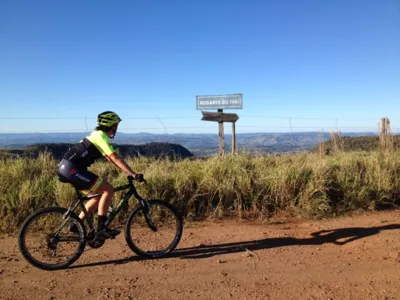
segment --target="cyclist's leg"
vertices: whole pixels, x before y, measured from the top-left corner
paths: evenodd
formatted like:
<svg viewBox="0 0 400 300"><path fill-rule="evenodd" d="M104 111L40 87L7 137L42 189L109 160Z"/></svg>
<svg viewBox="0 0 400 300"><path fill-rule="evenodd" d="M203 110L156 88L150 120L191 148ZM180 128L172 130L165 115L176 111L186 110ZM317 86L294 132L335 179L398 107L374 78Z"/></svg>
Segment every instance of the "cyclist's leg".
<svg viewBox="0 0 400 300"><path fill-rule="evenodd" d="M88 201L85 205L86 211L87 209L88 214L92 216L97 210L100 198L99 196ZM85 219L85 215L83 211L82 211L79 216L80 219L83 220ZM92 193L87 194L90 195L94 193Z"/></svg>
<svg viewBox="0 0 400 300"><path fill-rule="evenodd" d="M114 192L112 185L102 178L92 173L85 168L81 168L68 160L63 159L58 166L57 173L64 182L69 182L77 188L84 191L86 193L102 193L97 202L95 197L87 206L90 212L95 209L98 204L98 220L97 229L99 232L99 238L108 238L113 237L120 233L120 231L106 228L105 223L107 220L107 215L108 209L111 203Z"/></svg>
<svg viewBox="0 0 400 300"><path fill-rule="evenodd" d="M114 189L112 185L105 180L104 179L95 191L96 192L101 192L100 200L98 204L98 220L96 237L103 239L106 238L112 238L119 234L122 231L115 229L110 229L104 226L107 219L107 215L108 209L112 202L112 198L114 194Z"/></svg>
<svg viewBox="0 0 400 300"><path fill-rule="evenodd" d="M98 210L97 226L97 230L96 237L103 239L108 238L112 238L118 235L122 231L115 229L110 229L104 226L107 218L108 209L112 202L112 198L114 194L114 189L112 185L103 178L96 177L96 180L93 180L91 187L83 191L84 193L89 195L92 194L101 193L101 195L88 201L85 206L89 214L93 213ZM80 217L85 216L82 211ZM84 175L88 175L86 172Z"/></svg>
<svg viewBox="0 0 400 300"><path fill-rule="evenodd" d="M102 216L106 216L108 211L108 209L112 202L112 198L114 194L114 189L112 185L104 179L103 179L101 183L93 192L96 193L102 193L99 200L98 205L98 215Z"/></svg>
<svg viewBox="0 0 400 300"><path fill-rule="evenodd" d="M113 186L104 179L99 177L96 175L87 171L84 175L88 178L95 176L91 181L91 186L87 189L82 192L89 195L92 194L101 193L101 195L88 201L85 206L89 214L90 213L94 213L98 208L98 218L99 222L98 230L100 230L104 227L104 223L107 219L107 215L108 209L112 202L112 199L114 192ZM82 216L82 212L80 216Z"/></svg>
<svg viewBox="0 0 400 300"><path fill-rule="evenodd" d="M100 177L84 168L82 168L69 160L63 159L58 165L57 172L59 179L63 182L68 182L85 194L89 195L97 192L101 192L104 188L104 186L102 187L103 178ZM97 197L90 200L86 203L85 207L89 214L93 214L96 210L98 206L101 197ZM82 211L79 216L82 221L85 217L85 214Z"/></svg>

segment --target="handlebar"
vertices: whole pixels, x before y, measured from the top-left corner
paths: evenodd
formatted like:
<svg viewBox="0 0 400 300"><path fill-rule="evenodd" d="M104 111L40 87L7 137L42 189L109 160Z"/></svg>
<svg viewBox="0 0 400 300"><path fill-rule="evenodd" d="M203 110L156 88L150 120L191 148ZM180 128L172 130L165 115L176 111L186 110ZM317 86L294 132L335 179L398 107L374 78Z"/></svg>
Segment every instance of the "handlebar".
<svg viewBox="0 0 400 300"><path fill-rule="evenodd" d="M140 178L137 179L130 175L127 176L128 181L130 185L133 185L133 182L134 180L140 182L146 183L148 182L144 179L143 174L138 174L136 175Z"/></svg>

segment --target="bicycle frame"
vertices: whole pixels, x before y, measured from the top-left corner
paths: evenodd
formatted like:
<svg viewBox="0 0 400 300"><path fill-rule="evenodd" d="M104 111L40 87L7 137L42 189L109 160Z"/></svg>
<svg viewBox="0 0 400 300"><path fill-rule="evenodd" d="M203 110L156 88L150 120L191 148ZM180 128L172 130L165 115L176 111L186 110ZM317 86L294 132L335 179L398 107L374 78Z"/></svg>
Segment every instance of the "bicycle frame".
<svg viewBox="0 0 400 300"><path fill-rule="evenodd" d="M106 220L105 226L109 225L118 214L121 210L123 206L127 204L130 198L133 196L139 201L140 205L146 209L148 209L149 205L146 199L142 198L138 193L133 183L133 178L128 177L129 184L124 185L114 188L114 192L116 192L124 190L129 189L120 201L117 206L110 214L107 221ZM102 195L102 193L98 193L91 195L87 196L83 196L78 189L76 189L78 200L75 204L70 206L68 210L64 216L64 220L68 218L71 212L75 211L79 204L80 205L90 229L93 230L94 228L93 221L91 217L85 207L84 201L92 199L98 197ZM60 228L61 228L65 225L63 223Z"/></svg>

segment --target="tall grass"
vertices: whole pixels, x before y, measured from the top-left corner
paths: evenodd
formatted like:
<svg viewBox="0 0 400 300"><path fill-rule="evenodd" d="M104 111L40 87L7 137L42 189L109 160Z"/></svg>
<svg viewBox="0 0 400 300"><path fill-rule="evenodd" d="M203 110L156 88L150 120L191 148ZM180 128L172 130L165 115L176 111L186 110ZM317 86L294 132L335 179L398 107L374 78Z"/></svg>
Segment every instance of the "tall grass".
<svg viewBox="0 0 400 300"><path fill-rule="evenodd" d="M318 218L337 215L358 209L371 210L383 207L393 207L400 203L400 152L377 152L340 153L330 156L321 156L317 154L305 154L256 156L244 153L237 155L229 155L224 158L214 157L204 160L194 160L172 161L165 159L140 158L128 161L134 170L145 174L148 181L148 185L138 185L139 193L146 197L170 201L178 206L186 218L191 219L208 217L221 218L228 216L267 218L281 210L289 210L298 215L309 218ZM0 232L15 231L27 215L39 208L50 206L68 206L74 198L74 189L69 185L58 181L55 174L56 162L47 154L41 154L38 159L20 159L0 161ZM105 177L115 186L126 182L126 177L108 162L99 162L92 166L91 171ZM117 193L113 202L119 201L122 193ZM129 210L120 216L120 221L125 218Z"/></svg>

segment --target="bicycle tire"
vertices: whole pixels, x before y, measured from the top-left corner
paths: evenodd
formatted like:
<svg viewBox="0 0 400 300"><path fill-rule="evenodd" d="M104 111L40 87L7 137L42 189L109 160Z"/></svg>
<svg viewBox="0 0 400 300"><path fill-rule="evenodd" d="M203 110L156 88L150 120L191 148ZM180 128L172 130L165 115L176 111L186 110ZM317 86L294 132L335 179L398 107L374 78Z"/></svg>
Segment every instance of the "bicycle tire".
<svg viewBox="0 0 400 300"><path fill-rule="evenodd" d="M84 224L74 212L71 212L67 222L72 221L78 226L79 233L74 236L68 230L67 223L63 226L61 234L65 234L65 241L58 241L64 235L58 235L55 239L52 233L59 228L64 221L63 217L67 209L59 207L50 207L38 210L26 218L20 230L18 237L18 246L22 255L28 262L34 266L44 270L56 270L68 267L80 257L85 247L86 241L86 230ZM63 244L67 245L70 242L76 242L77 244L71 255L60 261L60 256L57 256L57 251L62 251L66 249L62 247ZM40 222L42 217L50 216L54 214L55 218ZM26 237L31 229L37 237ZM43 261L45 258L56 261L54 263L47 263ZM44 241L39 239L38 236L45 237ZM36 257L36 254L41 255L42 260ZM32 242L34 246L27 245ZM48 230L49 226L54 231ZM35 222L39 223L35 227ZM50 251L53 254L49 255Z"/></svg>
<svg viewBox="0 0 400 300"><path fill-rule="evenodd" d="M175 249L181 239L183 231L183 221L181 216L176 207L166 201L156 200L149 200L150 212L155 214L149 217L151 217L153 223L157 222L157 224L153 224L157 227L157 231L152 231L155 235L158 231L172 228L174 230L172 234L173 236L169 244L161 249L157 250L145 250L143 246L139 246L139 242L138 237L133 234L132 229L134 228L143 233L151 229L145 220L144 213L144 208L141 206L136 207L129 216L125 226L125 238L128 245L137 255L150 258L158 258L163 256ZM171 213L171 218L168 218L164 212L164 214L159 211L162 206L166 212ZM168 225L173 225L172 222L175 222L174 229ZM152 233L150 230L145 236ZM135 227L131 226L135 225Z"/></svg>

